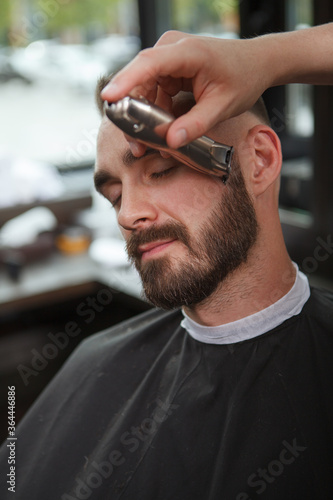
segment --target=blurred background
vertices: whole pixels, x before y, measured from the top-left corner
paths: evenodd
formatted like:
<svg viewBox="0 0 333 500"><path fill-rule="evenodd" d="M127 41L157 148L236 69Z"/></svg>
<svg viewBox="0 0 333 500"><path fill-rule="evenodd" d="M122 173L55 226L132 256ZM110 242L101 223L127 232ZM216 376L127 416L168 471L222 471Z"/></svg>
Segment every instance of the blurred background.
<svg viewBox="0 0 333 500"><path fill-rule="evenodd" d="M18 421L79 342L89 335L150 308L141 298L140 280L128 263L112 209L93 191L92 178L99 117L94 100L94 91L97 79L120 68L142 48L152 46L163 32L170 29L218 37L235 38L250 37L272 32L298 29L333 21L333 4L328 0L180 0L1 0L0 13L0 385L0 415L6 415L7 385L15 385L17 393L17 417ZM313 284L333 289L333 196L333 155L331 145L333 137L333 88L294 84L270 89L264 95L274 129L281 136L284 158L281 183L280 213L289 252Z"/></svg>

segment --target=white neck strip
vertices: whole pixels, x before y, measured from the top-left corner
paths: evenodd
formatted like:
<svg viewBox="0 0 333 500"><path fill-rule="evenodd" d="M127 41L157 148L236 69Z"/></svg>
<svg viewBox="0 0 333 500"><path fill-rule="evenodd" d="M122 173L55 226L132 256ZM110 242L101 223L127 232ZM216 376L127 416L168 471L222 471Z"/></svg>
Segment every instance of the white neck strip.
<svg viewBox="0 0 333 500"><path fill-rule="evenodd" d="M299 314L310 295L310 289L307 277L299 270L297 265L293 263L296 269L296 277L295 282L290 291L276 302L264 309L254 314L233 322L217 326L211 327L201 325L194 321L183 311L184 318L180 324L196 340L204 343L213 344L230 344L254 338L271 330L279 325L291 317Z"/></svg>

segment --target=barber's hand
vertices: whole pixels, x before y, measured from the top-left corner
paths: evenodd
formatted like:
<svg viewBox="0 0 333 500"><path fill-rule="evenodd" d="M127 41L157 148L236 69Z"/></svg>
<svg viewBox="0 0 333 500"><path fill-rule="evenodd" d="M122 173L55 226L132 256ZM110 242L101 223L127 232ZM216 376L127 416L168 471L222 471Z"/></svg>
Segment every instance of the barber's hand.
<svg viewBox="0 0 333 500"><path fill-rule="evenodd" d="M188 112L177 119L170 127L166 138L170 147L176 148L204 134L218 122L239 114L250 108L270 84L265 53L255 39L247 40L237 40L221 39L192 35L172 31L164 34L153 48L141 51L126 67L116 74L109 85L101 92L104 100L115 101L129 94L135 97L142 96L166 109L171 109L171 98L181 90L192 91L197 104Z"/></svg>
<svg viewBox="0 0 333 500"><path fill-rule="evenodd" d="M176 148L204 134L218 122L240 114L250 108L268 87L290 83L305 83L319 85L333 85L333 65L331 51L333 43L333 23L328 23L323 25L296 31L262 36L245 40L230 40L196 36L173 31L165 33L153 48L142 51L121 71L112 79L111 83L102 93L103 98L110 101L115 101L129 94L135 97L142 95L166 109L171 108L171 98L181 90L192 91L197 104L188 112L175 120L169 129L166 138L170 147ZM140 145L137 152L139 157L144 146Z"/></svg>

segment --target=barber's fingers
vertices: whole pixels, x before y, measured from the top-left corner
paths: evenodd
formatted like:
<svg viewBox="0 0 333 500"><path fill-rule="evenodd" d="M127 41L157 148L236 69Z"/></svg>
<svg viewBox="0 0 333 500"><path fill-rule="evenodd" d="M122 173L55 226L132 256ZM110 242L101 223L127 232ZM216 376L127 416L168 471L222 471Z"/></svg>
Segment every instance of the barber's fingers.
<svg viewBox="0 0 333 500"><path fill-rule="evenodd" d="M207 98L199 102L186 113L175 120L170 127L167 134L167 142L170 147L176 149L197 138L207 133L221 118L221 113L223 113L225 109L220 99L219 107L216 104L216 98Z"/></svg>
<svg viewBox="0 0 333 500"><path fill-rule="evenodd" d="M174 44L185 38L192 38L192 35L186 34L176 31L168 31L162 35L153 48L140 51L136 57L114 76L112 80L109 84L102 92L103 98L110 101L114 101L126 96L130 93L135 97L143 95L153 101L152 97L160 81L164 81L164 85L170 86L170 84L174 84L170 75L175 68L181 69L184 62L183 57L174 47ZM175 85L174 96L180 89L180 83Z"/></svg>
<svg viewBox="0 0 333 500"><path fill-rule="evenodd" d="M132 139L128 139L126 138L128 142L129 147L132 153L136 158L140 158L141 157L145 154L146 150L147 149L145 145L139 142Z"/></svg>
<svg viewBox="0 0 333 500"><path fill-rule="evenodd" d="M167 45L163 45L150 49L146 49L142 51L126 66L113 77L111 81L102 92L102 98L111 102L122 98L130 94L134 89L137 96L140 91L146 97L155 92L160 80L165 84L167 76L174 83L173 79L180 79L175 88L180 87L183 78L188 79L194 78L200 66L198 62L196 52L192 47L177 45L188 39L179 41L173 46Z"/></svg>
<svg viewBox="0 0 333 500"><path fill-rule="evenodd" d="M197 35L194 35L174 30L170 30L161 35L161 36L154 46L156 47L162 45L174 44L175 43L185 38L197 38Z"/></svg>
<svg viewBox="0 0 333 500"><path fill-rule="evenodd" d="M145 145L137 141L130 136L124 133L124 136L128 143L128 145L132 153L135 157L139 158L145 154L146 149L147 149Z"/></svg>
<svg viewBox="0 0 333 500"><path fill-rule="evenodd" d="M157 93L155 101L155 104L165 110L171 113L172 115L172 98L169 94L165 92L159 87Z"/></svg>

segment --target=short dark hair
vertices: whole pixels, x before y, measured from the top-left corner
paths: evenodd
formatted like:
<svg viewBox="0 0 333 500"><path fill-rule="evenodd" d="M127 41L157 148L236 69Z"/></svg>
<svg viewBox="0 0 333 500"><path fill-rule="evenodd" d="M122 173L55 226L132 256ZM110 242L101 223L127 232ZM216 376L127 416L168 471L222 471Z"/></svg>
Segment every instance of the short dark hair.
<svg viewBox="0 0 333 500"><path fill-rule="evenodd" d="M252 107L249 111L259 118L261 122L269 126L271 126L269 117L266 106L262 97L259 98ZM116 73L106 76L102 76L97 82L95 93L95 98L97 106L102 117L103 115L103 101L100 95L101 92L110 81L115 74Z"/></svg>
<svg viewBox="0 0 333 500"><path fill-rule="evenodd" d="M267 109L263 98L259 96L259 98L252 107L249 111L260 119L260 121L269 126L271 126L271 125Z"/></svg>
<svg viewBox="0 0 333 500"><path fill-rule="evenodd" d="M104 102L101 97L101 92L105 87L111 80L114 75L114 73L110 75L105 75L99 78L96 85L95 92L95 100L99 111L101 115L102 117L103 115L103 108Z"/></svg>

